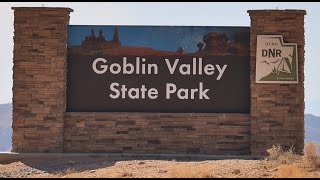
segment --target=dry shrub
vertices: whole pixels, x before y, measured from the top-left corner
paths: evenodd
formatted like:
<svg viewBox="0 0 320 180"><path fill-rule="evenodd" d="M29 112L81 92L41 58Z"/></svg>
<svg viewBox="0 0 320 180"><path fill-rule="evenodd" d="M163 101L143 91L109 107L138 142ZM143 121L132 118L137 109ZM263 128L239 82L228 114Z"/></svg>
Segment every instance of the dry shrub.
<svg viewBox="0 0 320 180"><path fill-rule="evenodd" d="M191 165L183 164L173 164L171 168L171 177L174 178L214 178L212 169L210 168L208 164Z"/></svg>
<svg viewBox="0 0 320 180"><path fill-rule="evenodd" d="M303 173L299 167L295 165L281 165L278 169L277 174L276 172L276 177L281 178L301 178L303 177Z"/></svg>
<svg viewBox="0 0 320 180"><path fill-rule="evenodd" d="M267 149L268 154L269 152L268 160L276 160L284 153L283 150L280 145L273 145L271 148Z"/></svg>
<svg viewBox="0 0 320 180"><path fill-rule="evenodd" d="M76 173L76 170L73 168L67 168L69 169L65 169L65 170L54 173L52 174L55 175L57 177L66 177L70 175L71 174Z"/></svg>
<svg viewBox="0 0 320 180"><path fill-rule="evenodd" d="M292 147L287 150L285 150L279 145L273 145L271 149L270 147L267 151L269 153L268 160L270 160L278 162L282 164L291 164L300 160L301 160L301 157L298 155L294 153L294 148Z"/></svg>
<svg viewBox="0 0 320 180"><path fill-rule="evenodd" d="M69 168L63 173L66 175L74 173L76 173L75 169L73 168Z"/></svg>
<svg viewBox="0 0 320 180"><path fill-rule="evenodd" d="M320 169L320 144L318 144L314 142L310 142L305 145L305 158L307 163L311 168L316 169Z"/></svg>

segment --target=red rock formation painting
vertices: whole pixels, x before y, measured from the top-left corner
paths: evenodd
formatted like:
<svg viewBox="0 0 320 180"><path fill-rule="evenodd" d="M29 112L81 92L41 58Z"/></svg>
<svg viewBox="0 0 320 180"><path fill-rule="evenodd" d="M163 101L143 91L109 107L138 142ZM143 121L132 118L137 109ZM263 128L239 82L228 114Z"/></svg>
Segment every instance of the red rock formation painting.
<svg viewBox="0 0 320 180"><path fill-rule="evenodd" d="M114 35L112 40L111 41L107 41L104 36L102 30L99 31L99 35L96 37L93 29L91 30L91 34L90 36L86 36L84 41L82 41L81 50L86 52L94 50L99 50L115 48L122 46L119 40L118 30L116 26L114 30Z"/></svg>
<svg viewBox="0 0 320 180"><path fill-rule="evenodd" d="M198 53L206 55L215 55L219 56L230 55L248 55L249 53L249 33L245 32L237 32L235 36L235 41L231 43L227 33L223 32L219 33L220 32L210 32L203 36L203 42L205 43L205 47L203 48L204 44L200 43L196 46L199 48L197 52Z"/></svg>

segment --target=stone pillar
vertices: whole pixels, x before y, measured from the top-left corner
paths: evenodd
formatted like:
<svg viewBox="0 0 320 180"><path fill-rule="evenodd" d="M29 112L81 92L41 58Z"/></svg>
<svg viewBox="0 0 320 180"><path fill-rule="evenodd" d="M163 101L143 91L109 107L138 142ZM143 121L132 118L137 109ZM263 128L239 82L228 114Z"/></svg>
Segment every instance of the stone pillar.
<svg viewBox="0 0 320 180"><path fill-rule="evenodd" d="M251 20L250 39L251 89L251 151L252 155L267 155L266 149L278 144L286 148L294 147L297 153L302 153L304 146L304 47L305 43L304 36L304 16L307 13L303 10L248 10ZM255 84L256 56L256 51L257 35L283 35L284 42L297 43L298 47L298 68L299 84Z"/></svg>
<svg viewBox="0 0 320 180"><path fill-rule="evenodd" d="M66 77L67 47L67 28L69 21L69 13L74 11L68 8L27 7L13 7L14 13L14 41L13 94L13 152L63 152L63 134L64 116L66 101Z"/></svg>

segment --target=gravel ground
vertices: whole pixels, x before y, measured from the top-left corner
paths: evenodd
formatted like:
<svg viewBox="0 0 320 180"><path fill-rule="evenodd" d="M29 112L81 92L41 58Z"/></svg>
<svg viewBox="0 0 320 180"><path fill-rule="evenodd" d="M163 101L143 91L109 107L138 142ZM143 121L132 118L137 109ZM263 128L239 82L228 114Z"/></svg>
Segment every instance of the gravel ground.
<svg viewBox="0 0 320 180"><path fill-rule="evenodd" d="M215 177L219 178L228 177L274 177L278 169L273 165L268 165L268 162L261 160L219 160L197 161L186 161L164 160L117 160L97 158L84 158L80 159L68 159L46 160L28 160L11 162L6 164L0 164L0 178L8 178L55 177L63 177L67 178L86 177L136 177L192 177L196 176L205 177ZM310 172L308 176L315 177L320 177L319 171L317 172Z"/></svg>

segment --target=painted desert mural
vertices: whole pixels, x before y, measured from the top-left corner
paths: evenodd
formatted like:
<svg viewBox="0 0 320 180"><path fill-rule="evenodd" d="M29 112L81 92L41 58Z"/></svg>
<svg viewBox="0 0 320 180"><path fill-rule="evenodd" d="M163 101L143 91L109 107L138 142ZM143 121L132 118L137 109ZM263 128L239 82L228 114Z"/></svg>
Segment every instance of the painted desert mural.
<svg viewBox="0 0 320 180"><path fill-rule="evenodd" d="M143 56L152 55L165 56L170 55L203 56L213 55L218 56L235 55L244 56L249 54L249 27L243 27L194 27L159 26L69 26L69 30L72 37L68 37L68 43L69 53L74 54L92 55L94 54L114 56L121 55L128 55Z"/></svg>

